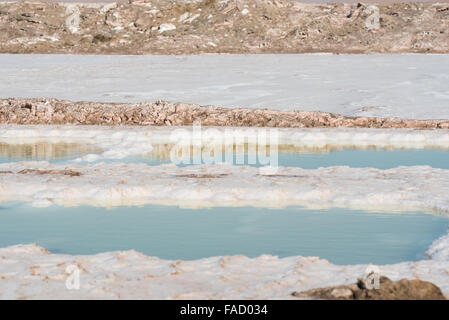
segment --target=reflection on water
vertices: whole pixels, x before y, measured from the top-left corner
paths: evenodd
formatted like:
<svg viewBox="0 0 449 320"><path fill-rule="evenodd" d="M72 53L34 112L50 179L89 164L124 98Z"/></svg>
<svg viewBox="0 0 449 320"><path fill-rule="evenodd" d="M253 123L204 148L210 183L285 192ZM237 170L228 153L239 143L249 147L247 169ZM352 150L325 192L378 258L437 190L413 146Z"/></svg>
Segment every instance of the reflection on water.
<svg viewBox="0 0 449 320"><path fill-rule="evenodd" d="M329 153L336 150L342 150L347 147L341 146L337 146L327 145L323 147L317 147L297 146L290 144L281 144L276 147L278 152L287 153L316 153L320 154ZM173 144L157 144L153 146L153 151L144 155L144 158L154 161L158 161L165 162L170 161L171 154L176 146ZM241 152L247 154L252 151L270 153L272 149L270 145L264 146L260 146L258 145L246 143L240 146L233 145L231 149L234 154ZM197 147L201 153L209 151L212 156L217 149L214 147L202 145L203 146ZM189 152L192 156L194 153L194 145L189 145ZM220 152L224 155L226 151L226 147L222 146ZM175 152L179 155L182 151L179 147ZM368 147L363 149L369 149Z"/></svg>
<svg viewBox="0 0 449 320"><path fill-rule="evenodd" d="M299 167L307 169L315 169L321 167L333 166L370 167L381 169L388 169L400 166L406 166L427 165L437 168L449 169L449 150L443 149L409 149L377 148L373 146L367 146L363 148L356 148L352 146L343 146L327 145L320 147L297 146L290 144L282 144L277 146L278 152L278 165L288 167ZM193 164L194 153L201 154L207 153L214 157L217 150L210 146L195 147L199 150L194 150L193 146L189 146L187 151L180 148L174 148L174 144L158 144L153 146L153 151L137 158L131 159L131 161L144 161L151 165L157 165L163 163L170 163L174 153L179 160L183 156L182 152L186 152L190 160L189 164ZM260 163L259 151L267 155L271 155L271 149L269 145L261 149L259 145L252 145L246 144L237 148L235 145L230 149L233 155L232 160L232 164L238 164L260 166L265 165L265 163ZM226 163L226 148L223 147L217 151L221 154L221 161ZM243 155L243 162L237 162L238 154ZM251 158L257 160L254 162L249 161L251 152L255 155Z"/></svg>
<svg viewBox="0 0 449 320"><path fill-rule="evenodd" d="M449 149L409 149L377 148L370 146L363 148L355 148L351 146L337 146L327 145L320 147L311 147L288 144L282 144L277 147L277 162L279 166L290 167L300 167L306 169L315 169L321 167L335 166L370 167L381 169L388 169L403 166L428 165L436 168L449 169ZM188 146L182 150L173 148L174 144L155 144L152 152L138 156L114 160L103 159L99 161L143 162L153 166L171 162L171 158L175 152L179 158L186 149L190 160L179 165L183 166L194 163L193 158L195 154L203 156L200 160L204 160L204 154L214 157L216 152L221 152L221 159L212 163L227 162L237 165L249 165L258 167L273 163L273 149L270 145L266 146L252 145L247 143L243 145L217 148L213 146L207 145L196 147ZM15 144L0 143L0 163L28 160L43 160L57 162L71 160L89 154L98 154L104 151L92 144L39 142L41 143ZM230 151L232 155L231 159L226 159L226 151ZM264 163L262 155L266 155Z"/></svg>
<svg viewBox="0 0 449 320"><path fill-rule="evenodd" d="M149 255L167 259L195 259L213 256L243 254L254 257L264 254L272 254L282 257L299 255L308 256L318 256L339 264L369 263L384 264L424 259L424 253L433 241L446 233L449 222L448 217L421 213L377 213L344 209L317 210L289 207L279 210L247 207L233 208L225 207L209 209L183 209L167 206L121 207L111 210L94 207L74 207L68 208L53 206L46 208L36 208L19 204L6 204L7 210L0 210L0 247L23 243L37 243L53 252L75 254L92 254L108 251L134 249Z"/></svg>
<svg viewBox="0 0 449 320"><path fill-rule="evenodd" d="M101 152L101 149L89 144L65 143L54 143L38 142L40 143L20 144L12 144L0 143L0 162L31 160L45 160L49 161L70 159L81 155L85 155L91 153L97 153Z"/></svg>

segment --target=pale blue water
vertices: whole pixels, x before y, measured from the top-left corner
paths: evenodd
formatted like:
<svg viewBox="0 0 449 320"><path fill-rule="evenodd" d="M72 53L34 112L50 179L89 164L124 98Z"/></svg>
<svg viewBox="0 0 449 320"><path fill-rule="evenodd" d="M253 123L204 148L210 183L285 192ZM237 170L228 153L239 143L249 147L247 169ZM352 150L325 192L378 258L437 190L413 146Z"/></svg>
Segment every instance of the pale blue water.
<svg viewBox="0 0 449 320"><path fill-rule="evenodd" d="M0 247L24 243L37 243L55 253L80 254L93 254L108 251L134 249L149 255L167 259L182 259L189 260L213 256L243 254L254 257L264 254L271 254L283 257L299 255L323 257L337 264L369 263L384 264L423 259L425 251L433 241L447 232L449 221L446 217L415 212L401 213L372 213L346 209L312 210L290 207L278 210L245 207L241 208L185 209L169 206L122 207L111 210L93 207L81 207L67 208L55 206L47 208L35 208L21 204L2 204L0 208Z"/></svg>
<svg viewBox="0 0 449 320"><path fill-rule="evenodd" d="M338 166L347 166L356 168L369 167L381 169L389 169L401 166L410 166L427 165L436 168L449 169L449 150L441 149L396 150L381 150L370 149L366 150L356 149L344 149L328 152L330 153L307 153L279 152L278 157L278 165L286 167L300 167L306 169L316 169L321 167ZM159 165L162 163L170 163L170 161L160 161L148 160L140 158L130 158L119 161L136 162L145 162L150 165ZM260 163L252 164L248 164L248 160L245 155L245 162L241 165L248 165L260 167ZM236 165L235 156L233 165Z"/></svg>
<svg viewBox="0 0 449 320"><path fill-rule="evenodd" d="M278 160L279 166L292 167L301 167L305 169L315 169L320 167L337 166L344 165L357 168L364 167L371 167L381 169L388 169L400 166L405 166L428 165L435 168L449 169L449 150L445 149L392 150L378 149L349 149L331 151L326 153L279 152ZM3 152L0 156L0 163L5 163L13 161L36 160L46 160L55 163L69 163L71 160L88 153L95 153L94 148L86 146L81 154L75 145L71 148L66 146L63 152L56 154L34 154L29 151L33 149L30 145L23 145L23 152L17 152L17 145L14 153L8 153L5 146ZM150 165L158 165L171 162L168 160L157 161L142 157L133 157L124 159L110 160L106 161L135 162L144 162ZM260 163L253 164L249 164L246 155L244 165L260 166Z"/></svg>
<svg viewBox="0 0 449 320"><path fill-rule="evenodd" d="M108 251L134 249L146 254L166 259L184 259L188 260L221 255L244 254L253 258L265 253L282 257L299 255L308 256L318 256L339 264L369 263L384 264L423 259L425 251L434 239L445 234L449 221L446 217L420 213L395 214L354 211L342 209L321 210L308 210L297 208L288 208L277 210L254 208L221 208L190 210L167 206L122 207L111 210L92 207L65 208L54 206L47 208L34 208L21 204L0 204L0 247L24 243L37 243L55 253L82 254L93 254ZM320 153L279 152L279 166L310 168L344 165L352 167L370 167L385 169L401 166L428 165L437 168L449 169L449 150L433 149L419 150L346 149ZM85 146L67 145L10 147L3 144L0 163L28 160L45 160L56 163L70 163L71 159L90 152L101 152ZM151 166L170 162L153 160L141 157L116 160L124 162L145 162Z"/></svg>

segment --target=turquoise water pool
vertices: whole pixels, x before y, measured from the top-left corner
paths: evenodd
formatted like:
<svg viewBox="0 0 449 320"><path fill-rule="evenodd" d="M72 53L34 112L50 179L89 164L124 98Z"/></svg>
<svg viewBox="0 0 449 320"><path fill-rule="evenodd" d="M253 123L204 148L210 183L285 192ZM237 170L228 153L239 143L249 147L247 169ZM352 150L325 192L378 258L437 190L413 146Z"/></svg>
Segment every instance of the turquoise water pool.
<svg viewBox="0 0 449 320"><path fill-rule="evenodd" d="M0 205L0 247L18 244L36 243L55 253L80 254L93 254L108 251L132 249L165 259L179 259L190 260L213 256L243 254L253 258L266 253L283 257L300 255L307 256L319 256L337 264L348 264L365 263L386 264L423 259L425 251L433 241L447 232L449 221L446 217L416 212L398 213L380 213L343 209L313 210L291 207L277 210L246 207L239 208L185 209L169 206L120 207L111 210L93 207L74 207L68 208L53 206L46 208L34 208L27 205L14 203Z"/></svg>
<svg viewBox="0 0 449 320"><path fill-rule="evenodd" d="M426 250L433 241L447 232L449 219L443 216L417 212L397 213L379 213L344 209L312 210L290 207L278 210L247 207L238 208L186 209L170 206L121 207L110 210L93 207L76 207L68 208L53 206L46 208L34 208L24 204L0 204L0 247L24 243L37 243L55 253L80 254L93 254L108 251L132 249L164 259L179 259L190 260L213 256L243 254L253 258L266 253L283 257L300 255L305 256L319 256L337 264L350 264L363 263L386 264L423 259ZM427 165L437 168L449 169L449 150L437 149L401 150L344 148L340 149L303 150L298 151L290 146L280 146L278 161L280 166L310 169L329 166L369 167L387 169L399 166ZM61 164L71 164L73 159L91 153L100 154L102 150L91 145L38 143L20 145L0 144L0 163L29 160L44 160ZM152 165L170 163L166 145L154 152L136 157L103 161L142 162ZM260 166L260 163L249 164L246 154L244 165Z"/></svg>

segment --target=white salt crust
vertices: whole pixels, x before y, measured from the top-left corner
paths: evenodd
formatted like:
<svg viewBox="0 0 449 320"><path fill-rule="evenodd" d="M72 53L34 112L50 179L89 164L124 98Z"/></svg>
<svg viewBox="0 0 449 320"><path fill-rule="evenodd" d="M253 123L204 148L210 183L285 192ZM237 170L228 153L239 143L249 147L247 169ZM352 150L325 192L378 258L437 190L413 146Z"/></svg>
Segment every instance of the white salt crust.
<svg viewBox="0 0 449 320"><path fill-rule="evenodd" d="M315 288L354 283L359 278L366 276L366 272L374 268L369 265L352 265L342 266L331 264L326 260L315 257L294 257L282 258L266 255L251 259L242 255L205 258L192 261L169 261L143 255L135 251L110 252L93 255L77 256L57 254L51 254L37 245L19 245L0 249L0 299L280 299L290 299L292 291L301 291ZM449 298L449 260L424 260L417 262L406 262L390 265L378 266L378 272L396 281L405 278L429 281L439 286L445 296ZM66 289L66 281L69 275L66 271L71 264L80 268L80 290L70 290Z"/></svg>
<svg viewBox="0 0 449 320"><path fill-rule="evenodd" d="M428 166L399 167L387 170L369 168L329 167L312 170L280 167L265 174L267 167L257 168L247 166L217 165L204 165L184 167L178 167L172 164L151 166L141 163L106 163L62 165L51 164L45 161L36 162L16 162L0 164L0 201L22 201L38 207L44 207L52 204L70 206L87 205L107 207L127 205L160 204L178 205L184 207L238 206L279 207L294 205L316 208L331 207L339 207L374 210L408 210L413 209L449 212L449 170L432 168ZM46 170L74 170L81 175L75 177L59 174L46 174L18 173L25 169Z"/></svg>

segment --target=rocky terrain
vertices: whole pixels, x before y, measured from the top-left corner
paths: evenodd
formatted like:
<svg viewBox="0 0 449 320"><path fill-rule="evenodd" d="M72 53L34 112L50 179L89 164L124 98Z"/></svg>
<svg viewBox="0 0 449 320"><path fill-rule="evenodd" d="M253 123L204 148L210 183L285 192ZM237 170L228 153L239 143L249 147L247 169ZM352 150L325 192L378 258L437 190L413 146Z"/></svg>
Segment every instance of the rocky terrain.
<svg viewBox="0 0 449 320"><path fill-rule="evenodd" d="M355 53L402 53L406 52L429 53L449 53L449 3L385 3L374 6L370 4L306 4L288 0L208 0L193 2L175 2L164 0L139 0L132 3L87 3L81 4L32 1L0 3L0 53L7 53L162 54L239 53L303 53L310 52Z"/></svg>
<svg viewBox="0 0 449 320"><path fill-rule="evenodd" d="M399 281L394 282L387 277L381 276L379 280L379 289L372 288L367 284L365 279L359 279L358 284L314 289L303 292L294 292L292 296L303 298L310 298L338 300L446 300L440 289L432 283L416 279L411 280L407 279L402 279Z"/></svg>
<svg viewBox="0 0 449 320"><path fill-rule="evenodd" d="M151 103L110 103L88 102L76 102L53 99L29 99L11 98L0 100L0 124L65 124L88 125L131 125L176 126L191 125L197 122L205 126L240 126L295 128L326 127L393 128L445 129L449 129L449 120L418 120L395 118L349 117L341 115L323 112L295 111L282 111L263 109L250 109L238 108L232 109L213 106L203 106L181 103L158 101Z"/></svg>

